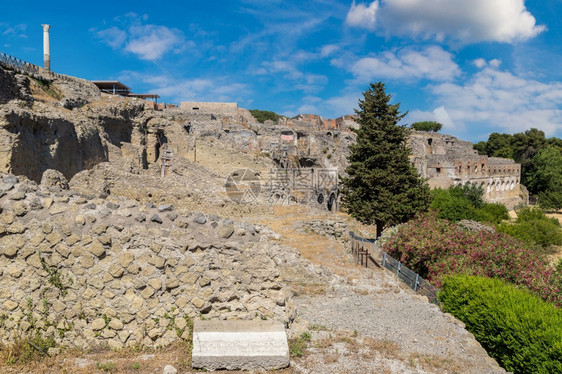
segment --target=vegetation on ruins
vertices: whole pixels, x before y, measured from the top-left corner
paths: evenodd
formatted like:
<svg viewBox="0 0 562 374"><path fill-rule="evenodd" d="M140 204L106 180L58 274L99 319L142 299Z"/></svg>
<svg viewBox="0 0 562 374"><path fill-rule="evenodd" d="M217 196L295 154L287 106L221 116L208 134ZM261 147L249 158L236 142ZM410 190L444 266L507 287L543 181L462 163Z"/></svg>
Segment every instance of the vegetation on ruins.
<svg viewBox="0 0 562 374"><path fill-rule="evenodd" d="M431 203L431 208L436 211L439 218L446 219L450 221L471 220L488 223L500 223L501 221L509 218L507 209L504 204L496 203L485 203L483 197L484 192L482 187L468 184L461 186L452 186L447 189L436 188L431 191L432 202Z"/></svg>
<svg viewBox="0 0 562 374"><path fill-rule="evenodd" d="M495 157L510 158L521 164L521 183L527 187L531 193L538 196L542 207L546 209L560 209L562 205L562 169L560 160L562 160L562 140L554 137L547 139L543 131L533 128L522 133L508 134L491 133L487 141L478 142L473 146L480 154Z"/></svg>
<svg viewBox="0 0 562 374"><path fill-rule="evenodd" d="M420 121L422 122L418 122L412 123L410 127L414 130L418 131L435 132L439 132L442 128L442 124L435 121Z"/></svg>
<svg viewBox="0 0 562 374"><path fill-rule="evenodd" d="M516 373L562 373L562 310L523 290L518 289L497 279L458 275L444 278L443 288L438 296L443 310L450 313L465 323L467 328L498 363L508 371Z"/></svg>
<svg viewBox="0 0 562 374"><path fill-rule="evenodd" d="M278 119L284 117L272 111L267 111L255 109L251 109L253 110L249 110L252 115L258 122L263 123L267 120L277 121Z"/></svg>
<svg viewBox="0 0 562 374"><path fill-rule="evenodd" d="M364 223L376 225L377 238L385 227L407 221L418 212L426 210L430 199L428 186L410 163L408 157L410 152L406 144L409 129L397 123L406 115L399 112L399 104L389 104L391 96L386 94L384 82L373 83L363 94L365 99L359 100L359 110L357 110L359 128L353 130L357 135L357 143L351 146L348 160L350 164L346 170L347 176L342 178L344 199L343 204L353 217Z"/></svg>
<svg viewBox="0 0 562 374"><path fill-rule="evenodd" d="M435 212L421 215L399 227L395 235L383 245L383 249L407 266L437 286L441 286L446 275L453 274L466 274L498 278L515 285L524 287L559 306L562 306L562 293L560 292L562 284L562 272L550 267L546 255L530 249L522 242L504 233L481 231L470 231L456 224L437 217Z"/></svg>

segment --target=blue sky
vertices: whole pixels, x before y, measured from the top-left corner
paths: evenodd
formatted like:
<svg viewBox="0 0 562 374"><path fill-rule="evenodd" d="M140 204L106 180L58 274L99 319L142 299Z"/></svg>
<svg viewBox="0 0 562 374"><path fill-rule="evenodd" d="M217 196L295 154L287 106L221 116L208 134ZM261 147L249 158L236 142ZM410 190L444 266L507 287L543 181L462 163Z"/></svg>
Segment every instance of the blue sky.
<svg viewBox="0 0 562 374"><path fill-rule="evenodd" d="M93 80L117 79L132 87L135 92L157 92L166 102L195 101L233 101L246 108L270 110L290 116L300 113L317 113L328 119L351 113L370 82L386 81L387 90L408 114L404 121L437 120L445 125L442 131L472 141L484 140L492 132L516 133L536 126L551 136L562 137L562 108L561 29L562 0L380 0L361 2L326 0L295 1L253 0L196 2L186 1L99 1L95 2L55 1L3 2L0 17L0 51L42 65L42 22L51 24L51 66L54 71Z"/></svg>

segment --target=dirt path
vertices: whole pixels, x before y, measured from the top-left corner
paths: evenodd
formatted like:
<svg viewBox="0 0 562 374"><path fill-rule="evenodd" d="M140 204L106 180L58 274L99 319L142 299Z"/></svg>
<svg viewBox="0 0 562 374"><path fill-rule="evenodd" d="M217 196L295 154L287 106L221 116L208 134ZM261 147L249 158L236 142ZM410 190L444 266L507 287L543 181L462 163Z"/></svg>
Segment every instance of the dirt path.
<svg viewBox="0 0 562 374"><path fill-rule="evenodd" d="M309 351L305 358L292 361L297 372L308 373L383 373L505 373L464 327L462 323L451 316L443 313L435 306L400 283L390 272L380 269L366 269L356 265L348 250L348 243L330 237L302 231L303 222L320 219L345 221L355 231L366 232L370 229L353 222L346 216L314 211L301 207L277 207L274 216L262 221L279 234L281 243L298 249L303 256L314 264L330 269L339 278L322 292L302 292L296 297L297 309L302 320L307 321L312 339Z"/></svg>

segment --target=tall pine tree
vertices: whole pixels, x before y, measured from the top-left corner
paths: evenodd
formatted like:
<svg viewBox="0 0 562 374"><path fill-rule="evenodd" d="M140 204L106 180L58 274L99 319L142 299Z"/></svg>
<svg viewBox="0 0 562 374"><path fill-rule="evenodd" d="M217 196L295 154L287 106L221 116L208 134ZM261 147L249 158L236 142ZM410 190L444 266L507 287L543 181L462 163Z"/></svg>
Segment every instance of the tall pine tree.
<svg viewBox="0 0 562 374"><path fill-rule="evenodd" d="M359 117L357 121L360 127L354 131L357 135L357 143L351 146L351 152L348 160L350 164L346 170L347 176L343 178L344 205L353 217L364 223L376 225L377 237L381 234L383 229L389 226L404 222L411 218L415 213L426 210L430 202L429 187L411 164L408 158L410 151L407 145L409 129L397 124L406 114L399 114L399 104L388 104L392 96L385 94L385 83L379 82L370 85L369 89L364 92L364 99L359 101L359 109L355 111Z"/></svg>

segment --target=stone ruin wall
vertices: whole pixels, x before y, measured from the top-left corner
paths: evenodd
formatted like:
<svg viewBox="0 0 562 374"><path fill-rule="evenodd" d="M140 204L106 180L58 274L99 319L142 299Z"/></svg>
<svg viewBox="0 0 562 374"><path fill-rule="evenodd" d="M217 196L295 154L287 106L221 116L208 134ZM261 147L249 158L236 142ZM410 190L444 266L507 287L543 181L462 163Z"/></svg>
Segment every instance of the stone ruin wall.
<svg viewBox="0 0 562 374"><path fill-rule="evenodd" d="M20 181L12 175L0 174L0 342L9 343L15 339L36 334L53 338L62 346L83 348L101 346L116 348L127 346L163 346L187 337L189 320L203 315L208 318L227 319L273 319L287 323L293 318L292 303L281 282L283 266L295 271L308 272L293 252L266 243L259 227L236 223L219 217L180 212L169 206L144 205L132 200L87 196L26 181Z"/></svg>
<svg viewBox="0 0 562 374"><path fill-rule="evenodd" d="M485 201L502 203L511 208L519 204L528 202L526 195L520 184L521 166L510 159L496 158L479 155L473 148L471 142L463 141L448 135L414 131L410 138L410 146L412 150L411 161L422 177L428 178L428 184L433 188L447 188L451 186L470 184L483 187Z"/></svg>
<svg viewBox="0 0 562 374"><path fill-rule="evenodd" d="M246 123L255 121L255 120L249 111L243 108L239 108L238 103L216 102L180 102L180 109L186 113L198 113L211 114L226 120L233 120L237 122Z"/></svg>

